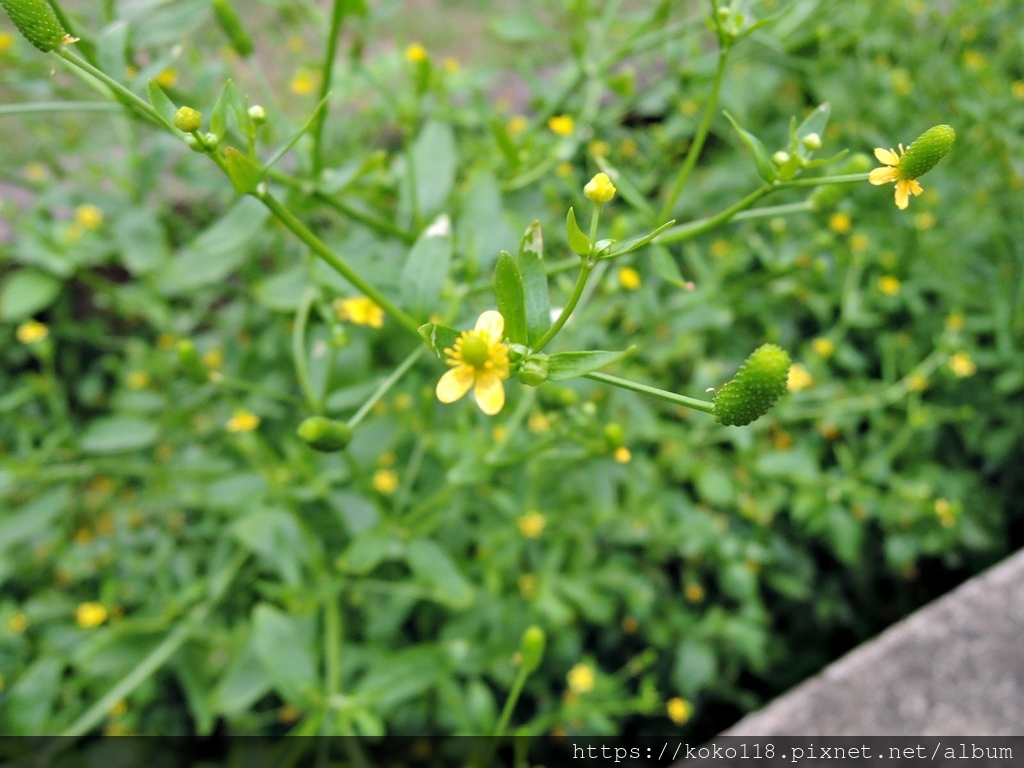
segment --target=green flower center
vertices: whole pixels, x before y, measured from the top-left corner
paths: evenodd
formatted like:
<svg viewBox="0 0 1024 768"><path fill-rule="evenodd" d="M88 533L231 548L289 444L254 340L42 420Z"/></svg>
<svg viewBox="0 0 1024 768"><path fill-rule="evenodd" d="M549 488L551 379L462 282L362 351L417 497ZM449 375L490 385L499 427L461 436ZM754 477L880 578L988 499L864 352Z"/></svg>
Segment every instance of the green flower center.
<svg viewBox="0 0 1024 768"><path fill-rule="evenodd" d="M468 335L463 338L461 348L461 358L464 363L476 369L482 369L490 358L490 345L487 340L477 335Z"/></svg>

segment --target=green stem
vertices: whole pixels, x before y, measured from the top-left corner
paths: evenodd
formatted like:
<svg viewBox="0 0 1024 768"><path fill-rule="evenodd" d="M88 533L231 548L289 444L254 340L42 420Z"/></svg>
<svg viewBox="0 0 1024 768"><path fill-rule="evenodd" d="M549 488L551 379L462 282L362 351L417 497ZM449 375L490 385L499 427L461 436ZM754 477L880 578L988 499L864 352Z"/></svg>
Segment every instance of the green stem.
<svg viewBox="0 0 1024 768"><path fill-rule="evenodd" d="M581 269L574 290L567 303L557 319L548 329L535 344L533 351L540 352L558 333L562 329L574 310L582 295L588 278L595 265L593 261L585 261Z"/></svg>
<svg viewBox="0 0 1024 768"><path fill-rule="evenodd" d="M504 735L506 729L511 718L512 713L521 693L529 674L525 668L520 666L506 701L502 712L496 724L493 735L494 739L499 738Z"/></svg>
<svg viewBox="0 0 1024 768"><path fill-rule="evenodd" d="M599 382L659 398L666 401L711 414L715 413L713 403L689 397L617 377L602 373L591 373L584 376Z"/></svg>
<svg viewBox="0 0 1024 768"><path fill-rule="evenodd" d="M315 288L310 287L306 289L301 299L297 312L292 334L292 352L296 374L302 391L307 403L312 411L317 414L321 414L323 410L323 404L313 391L308 371L306 342L306 329L308 325L309 315L317 293Z"/></svg>
<svg viewBox="0 0 1024 768"><path fill-rule="evenodd" d="M334 269L352 285L373 301L408 331L419 339L418 328L420 324L390 301L375 287L360 276L315 235L284 206L268 193L257 197L276 217L318 256Z"/></svg>
<svg viewBox="0 0 1024 768"><path fill-rule="evenodd" d="M808 200L804 200L799 202L762 207L751 210L741 211L732 216L734 221L762 218L787 215L797 213L809 212L814 210L813 204Z"/></svg>
<svg viewBox="0 0 1024 768"><path fill-rule="evenodd" d="M721 46L719 50L717 66L711 93L702 118L679 173L667 197L659 217L660 221L670 219L676 203L691 175L707 137L718 102L726 68L727 61L730 50L729 46Z"/></svg>
<svg viewBox="0 0 1024 768"><path fill-rule="evenodd" d="M84 38L78 33L68 17L64 12L57 0L47 0L48 4L51 8L58 19L65 32L74 38L79 38L76 44L87 60L94 64L98 63L96 58L95 45L90 41Z"/></svg>
<svg viewBox="0 0 1024 768"><path fill-rule="evenodd" d="M223 596L234 577L247 559L246 553L238 553L212 581L209 593L205 601L194 607L187 617L155 648L124 677L59 735L60 739L53 748L54 754L74 743L70 740L85 735L103 720L114 705L125 698L166 663L189 637L196 628L203 624L211 611Z"/></svg>
<svg viewBox="0 0 1024 768"><path fill-rule="evenodd" d="M348 426L354 429L372 408L416 362L425 350L426 346L421 344L390 374L383 380L370 397L348 421Z"/></svg>
<svg viewBox="0 0 1024 768"><path fill-rule="evenodd" d="M330 589L325 597L324 610L324 643L325 665L324 674L325 698L329 701L332 697L340 695L341 685L341 662L342 640L340 609L338 603L338 596ZM325 711L322 735L326 736L335 735L330 732L329 719ZM338 718L345 719L344 714L340 713ZM347 730L342 722L342 731Z"/></svg>
<svg viewBox="0 0 1024 768"><path fill-rule="evenodd" d="M81 102L59 101L57 102L0 105L0 116L39 113L62 112L121 112L121 106L104 102Z"/></svg>
<svg viewBox="0 0 1024 768"><path fill-rule="evenodd" d="M869 173L856 173L814 178L800 178L787 181L778 181L774 183L776 188L785 188L814 187L832 184L851 183L856 183L867 181L870 175Z"/></svg>
<svg viewBox="0 0 1024 768"><path fill-rule="evenodd" d="M750 207L761 198L772 192L775 187L771 185L766 185L751 193L727 209L714 216L689 222L685 224L670 228L654 239L654 244L665 245L690 239L700 234L716 227L733 218L737 213Z"/></svg>
<svg viewBox="0 0 1024 768"><path fill-rule="evenodd" d="M154 124L168 129L172 127L157 110L131 91L88 62L76 56L62 46L55 51L56 55L71 65L87 73L107 86L126 105Z"/></svg>
<svg viewBox="0 0 1024 768"><path fill-rule="evenodd" d="M347 0L333 0L330 24L328 28L328 35L324 61L321 70L321 85L318 102L323 102L329 93L332 82L334 66L341 23L348 5ZM312 166L313 176L317 177L322 169L322 144L323 128L328 110L326 105L318 114L312 130L313 139L312 156Z"/></svg>

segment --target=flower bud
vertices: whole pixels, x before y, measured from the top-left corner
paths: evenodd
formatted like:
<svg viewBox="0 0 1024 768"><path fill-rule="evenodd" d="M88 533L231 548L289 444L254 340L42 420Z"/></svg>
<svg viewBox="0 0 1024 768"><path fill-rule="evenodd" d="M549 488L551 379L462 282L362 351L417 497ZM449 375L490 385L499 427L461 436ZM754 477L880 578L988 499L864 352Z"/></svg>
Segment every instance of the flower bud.
<svg viewBox="0 0 1024 768"><path fill-rule="evenodd" d="M523 634L520 647L520 668L527 674L533 672L539 665L543 657L546 643L546 636L544 630L537 626L531 626Z"/></svg>
<svg viewBox="0 0 1024 768"><path fill-rule="evenodd" d="M536 356L526 358L515 377L525 385L533 387L537 386L547 380L549 372L549 364L546 356Z"/></svg>
<svg viewBox="0 0 1024 768"><path fill-rule="evenodd" d="M624 443L624 430L620 424L613 422L605 425L603 432L605 441L608 447L613 450L621 447Z"/></svg>
<svg viewBox="0 0 1024 768"><path fill-rule="evenodd" d="M176 344L176 349L180 365L189 378L198 383L204 383L209 381L209 373L203 365L192 341L188 339L182 339Z"/></svg>
<svg viewBox="0 0 1024 768"><path fill-rule="evenodd" d="M606 203L613 198L617 191L610 178L606 173L598 173L584 186L584 193L587 198L593 202L600 204Z"/></svg>
<svg viewBox="0 0 1024 768"><path fill-rule="evenodd" d="M754 351L741 366L735 376L717 392L713 402L715 415L718 422L724 425L743 426L752 422L767 412L785 390L790 366L789 355L775 344L765 344Z"/></svg>
<svg viewBox="0 0 1024 768"><path fill-rule="evenodd" d="M349 444L352 438L352 428L346 423L321 416L311 416L302 421L297 429L297 436L309 446L315 450L323 452L334 452L342 450Z"/></svg>
<svg viewBox="0 0 1024 768"><path fill-rule="evenodd" d="M916 139L906 150L899 162L899 172L900 178L913 180L921 176L934 167L951 149L954 143L956 134L953 128L948 125L940 125L931 128Z"/></svg>
<svg viewBox="0 0 1024 768"><path fill-rule="evenodd" d="M67 35L55 13L45 0L0 0L0 5L23 36L35 47L41 51L48 52L55 50L63 43Z"/></svg>
<svg viewBox="0 0 1024 768"><path fill-rule="evenodd" d="M184 106L178 109L173 121L176 128L186 133L192 133L198 130L202 124L202 116L200 112L188 106Z"/></svg>
<svg viewBox="0 0 1024 768"><path fill-rule="evenodd" d="M267 114L265 108L260 105L251 105L247 111L250 118L257 125L263 125L267 119Z"/></svg>
<svg viewBox="0 0 1024 768"><path fill-rule="evenodd" d="M789 153L781 150L779 150L772 155L772 160L778 165L783 165L789 161L790 157Z"/></svg>
<svg viewBox="0 0 1024 768"><path fill-rule="evenodd" d="M822 145L822 142L819 134L815 133L810 133L803 137L802 142L805 148L812 151L820 149Z"/></svg>

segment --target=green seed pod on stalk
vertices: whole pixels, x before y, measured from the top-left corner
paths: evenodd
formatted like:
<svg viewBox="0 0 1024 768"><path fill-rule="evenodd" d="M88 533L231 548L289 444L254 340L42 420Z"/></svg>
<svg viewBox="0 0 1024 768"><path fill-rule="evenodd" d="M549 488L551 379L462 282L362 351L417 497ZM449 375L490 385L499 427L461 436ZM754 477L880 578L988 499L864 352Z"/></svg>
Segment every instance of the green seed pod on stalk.
<svg viewBox="0 0 1024 768"><path fill-rule="evenodd" d="M956 134L954 129L948 125L938 125L927 130L920 136L906 149L899 162L899 172L901 178L916 179L932 169L951 149L955 141Z"/></svg>
<svg viewBox="0 0 1024 768"><path fill-rule="evenodd" d="M54 12L45 0L0 0L0 5L20 32L34 47L44 52L51 52L60 47L68 36Z"/></svg>
<svg viewBox="0 0 1024 768"><path fill-rule="evenodd" d="M546 643L546 637L543 629L537 626L531 626L523 633L520 649L520 667L525 674L532 673L539 665L543 657Z"/></svg>
<svg viewBox="0 0 1024 768"><path fill-rule="evenodd" d="M342 450L350 443L352 436L352 430L348 424L321 416L311 416L302 421L297 429L297 434L302 441L315 450L323 452L334 452Z"/></svg>
<svg viewBox="0 0 1024 768"><path fill-rule="evenodd" d="M747 425L766 413L775 403L785 390L790 364L789 356L784 350L773 344L765 344L754 351L741 366L735 376L717 392L713 402L715 415L718 422L724 425L737 426Z"/></svg>

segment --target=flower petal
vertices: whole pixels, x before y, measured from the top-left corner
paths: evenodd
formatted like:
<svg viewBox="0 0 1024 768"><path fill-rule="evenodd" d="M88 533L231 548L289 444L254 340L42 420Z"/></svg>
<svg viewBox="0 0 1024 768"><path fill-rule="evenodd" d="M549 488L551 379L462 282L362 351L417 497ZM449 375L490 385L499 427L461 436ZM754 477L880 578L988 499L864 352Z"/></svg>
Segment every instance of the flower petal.
<svg viewBox="0 0 1024 768"><path fill-rule="evenodd" d="M496 343L502 341L504 326L504 319L500 312L493 310L487 310L480 315L475 326L475 330L484 332L491 343Z"/></svg>
<svg viewBox="0 0 1024 768"><path fill-rule="evenodd" d="M873 153L877 159L884 164L890 166L898 166L899 162L899 156L891 150L882 148L876 148Z"/></svg>
<svg viewBox="0 0 1024 768"><path fill-rule="evenodd" d="M869 182L874 185L880 185L896 181L898 177L898 169L890 167L881 167L871 171L869 175Z"/></svg>
<svg viewBox="0 0 1024 768"><path fill-rule="evenodd" d="M909 180L909 185L910 191L914 196L918 196L923 193L923 189L919 183L915 180Z"/></svg>
<svg viewBox="0 0 1024 768"><path fill-rule="evenodd" d="M499 377L491 372L477 376L474 393L477 404L486 415L494 415L501 411L505 401L505 395L503 386Z"/></svg>
<svg viewBox="0 0 1024 768"><path fill-rule="evenodd" d="M897 182L895 188L895 200L897 207L901 210L905 210L908 206L909 200L910 184L909 180L903 179L898 181Z"/></svg>
<svg viewBox="0 0 1024 768"><path fill-rule="evenodd" d="M460 365L446 372L437 383L435 393L439 401L443 403L452 403L464 396L472 388L475 378L475 372L473 368L467 365Z"/></svg>

